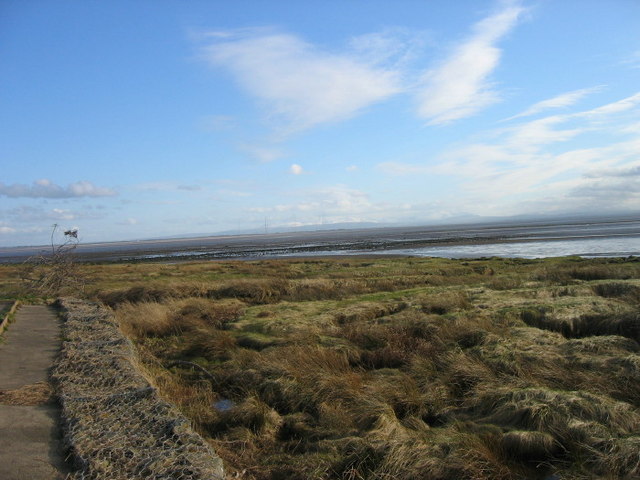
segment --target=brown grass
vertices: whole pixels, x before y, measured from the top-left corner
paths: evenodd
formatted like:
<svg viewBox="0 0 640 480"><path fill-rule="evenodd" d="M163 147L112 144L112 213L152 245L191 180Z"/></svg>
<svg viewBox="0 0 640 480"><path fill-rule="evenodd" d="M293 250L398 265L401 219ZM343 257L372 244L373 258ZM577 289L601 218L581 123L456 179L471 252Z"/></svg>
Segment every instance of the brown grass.
<svg viewBox="0 0 640 480"><path fill-rule="evenodd" d="M46 404L53 401L53 390L51 386L48 382L40 382L33 384L24 386L17 389L0 391L0 405L29 406L34 406Z"/></svg>
<svg viewBox="0 0 640 480"><path fill-rule="evenodd" d="M447 479L596 478L636 478L639 474L640 346L637 335L639 262L625 259L474 260L414 259L324 259L87 267L93 293L113 307L122 329L135 341L141 358L160 390L187 414L225 460L229 473L245 479Z"/></svg>

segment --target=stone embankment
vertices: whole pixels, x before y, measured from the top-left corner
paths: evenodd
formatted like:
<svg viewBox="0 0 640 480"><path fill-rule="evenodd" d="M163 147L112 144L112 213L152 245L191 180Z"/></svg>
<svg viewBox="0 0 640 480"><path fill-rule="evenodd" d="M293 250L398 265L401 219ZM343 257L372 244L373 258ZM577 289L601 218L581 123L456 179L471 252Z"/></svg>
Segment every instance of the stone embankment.
<svg viewBox="0 0 640 480"><path fill-rule="evenodd" d="M63 348L52 374L62 407L62 420L65 443L73 458L77 470L67 479L115 480L146 479L211 480L224 478L222 461L202 438L192 430L187 419L172 405L162 400L155 389L136 367L136 355L132 343L121 334L109 310L97 304L73 299L61 299L60 303L65 321L63 325Z"/></svg>

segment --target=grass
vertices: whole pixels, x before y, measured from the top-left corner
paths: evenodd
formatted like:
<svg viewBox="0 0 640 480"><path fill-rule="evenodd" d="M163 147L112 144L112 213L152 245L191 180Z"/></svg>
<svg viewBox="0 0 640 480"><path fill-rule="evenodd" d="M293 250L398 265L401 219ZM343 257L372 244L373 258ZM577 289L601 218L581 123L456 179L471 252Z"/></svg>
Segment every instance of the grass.
<svg viewBox="0 0 640 480"><path fill-rule="evenodd" d="M640 262L636 259L549 259L545 260L485 259L460 261L441 259L340 258L198 263L82 265L87 296L106 302L114 311L122 330L136 343L142 363L163 395L178 405L222 457L230 474L247 479L452 479L637 478L640 474L640 371L639 316ZM20 296L19 267L0 267L1 296Z"/></svg>

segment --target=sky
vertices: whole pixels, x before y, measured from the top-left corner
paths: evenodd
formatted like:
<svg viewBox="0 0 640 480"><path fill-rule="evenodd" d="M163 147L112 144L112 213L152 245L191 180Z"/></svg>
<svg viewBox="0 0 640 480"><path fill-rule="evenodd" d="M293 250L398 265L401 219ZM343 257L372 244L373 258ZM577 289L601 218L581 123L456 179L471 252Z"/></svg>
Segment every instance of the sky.
<svg viewBox="0 0 640 480"><path fill-rule="evenodd" d="M0 0L0 246L47 244L54 223L64 229L78 228L81 242L107 241L350 222L417 224L471 216L640 213L640 3L636 0L532 0L528 1L440 0L252 0L184 1Z"/></svg>

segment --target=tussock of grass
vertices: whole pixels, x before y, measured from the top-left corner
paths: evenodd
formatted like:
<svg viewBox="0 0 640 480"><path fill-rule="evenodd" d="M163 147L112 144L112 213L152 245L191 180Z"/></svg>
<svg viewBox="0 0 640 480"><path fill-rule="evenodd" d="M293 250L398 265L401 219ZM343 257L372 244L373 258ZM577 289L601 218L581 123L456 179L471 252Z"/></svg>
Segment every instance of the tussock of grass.
<svg viewBox="0 0 640 480"><path fill-rule="evenodd" d="M207 299L197 298L190 298L176 303L175 307L177 310L174 316L195 324L199 323L216 328L224 328L227 324L240 318L246 309L246 304L237 300L233 299L222 301L212 301Z"/></svg>
<svg viewBox="0 0 640 480"><path fill-rule="evenodd" d="M437 294L433 294L422 297L418 297L418 301L424 312L442 315L448 313L461 309L466 309L470 307L470 303L468 297L465 292L454 291L450 292L448 291Z"/></svg>
<svg viewBox="0 0 640 480"><path fill-rule="evenodd" d="M119 324L124 333L134 338L157 337L171 335L179 333L179 325L173 322L168 307L158 303L145 302L136 304L128 303L122 304L116 312L116 317Z"/></svg>
<svg viewBox="0 0 640 480"><path fill-rule="evenodd" d="M597 284L592 287L594 292L598 295L609 298L623 298L630 302L638 302L640 299L640 287L632 284L616 282L604 283Z"/></svg>
<svg viewBox="0 0 640 480"><path fill-rule="evenodd" d="M159 388L187 414L225 460L228 471L248 479L372 479L459 478L492 479L545 478L555 474L562 478L637 478L640 422L640 346L637 335L639 262L614 259L587 260L574 258L526 261L491 259L460 261L440 259L323 259L195 264L113 268L112 278L97 279L98 296L113 306L122 329L135 340L141 356ZM164 369L175 359L200 364L212 377L182 363ZM223 399L230 406L224 411L213 406Z"/></svg>
<svg viewBox="0 0 640 480"><path fill-rule="evenodd" d="M504 434L501 439L500 445L506 456L512 459L523 462L532 462L537 463L547 461L559 455L562 451L561 447L551 434L535 431L511 431Z"/></svg>

